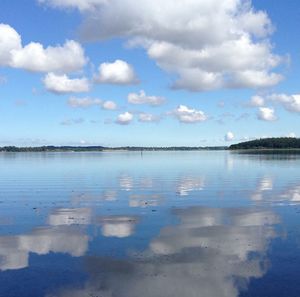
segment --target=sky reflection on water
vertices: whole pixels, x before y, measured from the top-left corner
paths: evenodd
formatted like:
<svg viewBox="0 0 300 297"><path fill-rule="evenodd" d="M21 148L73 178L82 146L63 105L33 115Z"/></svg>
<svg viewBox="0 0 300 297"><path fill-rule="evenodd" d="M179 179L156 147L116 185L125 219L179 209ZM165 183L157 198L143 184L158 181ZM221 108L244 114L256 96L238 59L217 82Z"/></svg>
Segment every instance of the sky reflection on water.
<svg viewBox="0 0 300 297"><path fill-rule="evenodd" d="M139 153L0 154L0 218L0 296L45 296L49 297L90 296L188 296L219 297L256 296L281 296L290 280L289 297L298 296L300 286L295 283L293 275L300 263L300 233L299 229L300 191L300 157L266 158L262 155L232 154L228 152ZM291 275L287 281L284 275Z"/></svg>

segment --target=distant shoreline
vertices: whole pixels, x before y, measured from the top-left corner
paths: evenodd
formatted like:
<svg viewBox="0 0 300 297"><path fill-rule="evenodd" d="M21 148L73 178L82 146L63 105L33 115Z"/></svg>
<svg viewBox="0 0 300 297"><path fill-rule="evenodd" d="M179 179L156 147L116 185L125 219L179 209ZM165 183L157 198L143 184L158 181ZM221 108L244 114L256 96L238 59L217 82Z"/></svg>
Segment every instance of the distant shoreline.
<svg viewBox="0 0 300 297"><path fill-rule="evenodd" d="M224 146L216 147L115 147L87 146L83 147L79 146L52 146L30 147L25 147L7 146L0 148L0 152L11 152L15 153L20 152L26 153L27 152L141 152L146 151L144 152L163 151L210 151L214 150L215 151L226 150L229 148Z"/></svg>

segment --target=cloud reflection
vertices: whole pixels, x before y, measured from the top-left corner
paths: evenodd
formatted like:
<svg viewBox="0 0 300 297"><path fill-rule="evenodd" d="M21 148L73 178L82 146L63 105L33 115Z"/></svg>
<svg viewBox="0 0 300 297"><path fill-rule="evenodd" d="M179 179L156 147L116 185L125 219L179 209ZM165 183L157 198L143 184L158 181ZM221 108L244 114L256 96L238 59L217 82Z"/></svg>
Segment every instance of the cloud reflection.
<svg viewBox="0 0 300 297"><path fill-rule="evenodd" d="M187 196L193 191L202 191L205 186L205 181L203 177L195 177L191 176L189 177L183 177L178 183L176 188L176 192L181 196Z"/></svg>
<svg viewBox="0 0 300 297"><path fill-rule="evenodd" d="M97 257L88 258L86 264L91 277L82 289L66 289L47 297L60 297L99 296L108 297L112 296L125 297L155 296L168 297L196 296L215 297L238 297L241 287L245 288L250 279L262 277L267 269L266 253L270 242L276 235L273 224L278 223L278 217L270 211L253 209L213 209L200 207L173 211L180 221L180 224L163 228L160 233L150 244L149 249L142 253L138 253L127 260L119 260Z"/></svg>
<svg viewBox="0 0 300 297"><path fill-rule="evenodd" d="M102 227L102 235L106 237L112 237L123 238L131 236L134 232L135 230L135 226L139 220L135 217L125 216L110 216L108 217L102 217L100 220Z"/></svg>
<svg viewBox="0 0 300 297"><path fill-rule="evenodd" d="M46 227L34 229L32 232L24 235L8 236L0 237L0 270L17 269L25 268L29 265L28 261L30 253L35 253L39 255L45 255L50 252L61 253L65 253L75 257L83 256L87 250L88 246L88 236L82 233L81 229L70 226L57 226L55 227Z"/></svg>
<svg viewBox="0 0 300 297"><path fill-rule="evenodd" d="M68 225L86 225L91 223L91 209L87 208L76 208L72 209L68 208L60 208L62 209L57 209L52 212L49 216L48 219L48 224L53 226Z"/></svg>

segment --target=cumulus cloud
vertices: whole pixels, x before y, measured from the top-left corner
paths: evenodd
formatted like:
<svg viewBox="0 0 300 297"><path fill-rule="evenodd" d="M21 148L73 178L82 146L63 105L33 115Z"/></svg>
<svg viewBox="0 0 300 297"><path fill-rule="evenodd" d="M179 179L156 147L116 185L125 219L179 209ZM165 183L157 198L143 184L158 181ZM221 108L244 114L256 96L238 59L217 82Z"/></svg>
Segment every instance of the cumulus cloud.
<svg viewBox="0 0 300 297"><path fill-rule="evenodd" d="M147 104L152 106L156 106L161 105L165 102L165 98L164 97L154 96L150 96L146 95L145 91L142 90L138 93L130 93L128 96L128 102L132 104Z"/></svg>
<svg viewBox="0 0 300 297"><path fill-rule="evenodd" d="M147 113L140 113L138 118L139 122L148 123L155 122L159 122L161 118L159 118L161 117L153 114Z"/></svg>
<svg viewBox="0 0 300 297"><path fill-rule="evenodd" d="M225 138L224 136L225 141L229 142L234 140L235 136L234 136L233 132L230 131L226 133Z"/></svg>
<svg viewBox="0 0 300 297"><path fill-rule="evenodd" d="M171 115L175 116L180 122L185 123L197 123L206 121L208 118L206 114L203 111L190 108L184 105L180 105L176 109L169 113Z"/></svg>
<svg viewBox="0 0 300 297"><path fill-rule="evenodd" d="M300 94L289 95L285 94L273 94L269 96L268 95L268 99L273 102L275 103L279 103L280 104L288 111L296 113L300 113Z"/></svg>
<svg viewBox="0 0 300 297"><path fill-rule="evenodd" d="M223 88L261 88L273 86L282 80L282 76L273 70L284 60L272 52L273 48L269 39L273 31L273 26L266 12L255 10L250 1L234 0L226 0L221 2L217 0L204 0L172 1L146 0L137 2L132 0L89 0L85 3L81 0L42 0L40 1L60 8L75 7L84 12L84 22L81 28L81 34L85 39L94 40L104 40L114 38L126 38L130 46L140 46L144 48L151 59L155 60L158 66L169 73L174 74L178 79L174 82L173 87L187 89L191 91L202 91Z"/></svg>
<svg viewBox="0 0 300 297"><path fill-rule="evenodd" d="M248 106L253 107L263 107L265 103L265 101L263 97L259 96L256 95L256 96L251 97L250 102L249 101Z"/></svg>
<svg viewBox="0 0 300 297"><path fill-rule="evenodd" d="M84 108L92 106L101 106L102 104L102 100L98 99L95 99L87 97L84 98L70 97L67 102L67 103L70 107L77 108Z"/></svg>
<svg viewBox="0 0 300 297"><path fill-rule="evenodd" d="M138 81L134 70L132 66L126 62L121 60L116 60L115 62L111 63L102 63L99 67L99 74L95 77L95 81L99 83L110 84L125 85L136 84Z"/></svg>
<svg viewBox="0 0 300 297"><path fill-rule="evenodd" d="M38 0L39 3L44 4L57 8L76 8L82 11L90 10L94 8L98 5L100 4L104 4L108 1L106 0Z"/></svg>
<svg viewBox="0 0 300 297"><path fill-rule="evenodd" d="M73 108L85 108L93 106L99 106L103 109L108 110L113 110L117 109L117 104L114 102L109 100L105 101L102 100L97 98L83 97L85 98L70 97L67 102L68 105Z"/></svg>
<svg viewBox="0 0 300 297"><path fill-rule="evenodd" d="M44 85L47 90L54 93L58 94L77 93L87 92L90 90L90 86L89 82L87 78L81 78L71 79L66 75L65 74L61 75L57 75L53 73L48 73L43 80Z"/></svg>
<svg viewBox="0 0 300 297"><path fill-rule="evenodd" d="M35 72L50 72L67 73L79 70L86 64L87 60L84 54L84 51L80 44L72 40L66 41L64 45L50 46L44 48L42 44L35 42L31 42L23 47L21 37L14 28L6 24L0 24L0 66L7 66Z"/></svg>
<svg viewBox="0 0 300 297"><path fill-rule="evenodd" d="M133 119L133 114L129 112L125 112L123 113L118 115L116 122L118 124L123 125L127 125L131 123Z"/></svg>
<svg viewBox="0 0 300 297"><path fill-rule="evenodd" d="M275 110L272 108L264 107L260 107L257 116L259 120L268 121L273 121L277 120L277 116L275 114Z"/></svg>
<svg viewBox="0 0 300 297"><path fill-rule="evenodd" d="M116 110L117 108L117 104L114 102L110 100L106 100L108 101L104 101L102 105L102 108L106 110Z"/></svg>
<svg viewBox="0 0 300 297"><path fill-rule="evenodd" d="M285 136L292 138L296 138L297 137L296 133L292 132L289 133Z"/></svg>
<svg viewBox="0 0 300 297"><path fill-rule="evenodd" d="M76 125L84 123L86 121L82 118L76 118L74 119L66 119L60 122L61 125L66 126Z"/></svg>
<svg viewBox="0 0 300 297"><path fill-rule="evenodd" d="M21 40L21 36L10 26L6 24L0 24L0 65L3 66L9 66L12 62L12 51L14 50L18 50L22 49Z"/></svg>

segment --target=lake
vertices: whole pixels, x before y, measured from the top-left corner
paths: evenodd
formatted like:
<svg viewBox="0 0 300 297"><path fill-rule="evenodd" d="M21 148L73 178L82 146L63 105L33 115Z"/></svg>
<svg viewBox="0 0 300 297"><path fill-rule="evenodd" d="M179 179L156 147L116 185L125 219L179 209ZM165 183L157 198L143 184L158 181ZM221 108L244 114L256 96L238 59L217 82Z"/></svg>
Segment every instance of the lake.
<svg viewBox="0 0 300 297"><path fill-rule="evenodd" d="M300 297L300 154L242 154L225 151L202 151L196 152L142 152L64 153L0 153L0 297L34 297L157 297L238 297Z"/></svg>

